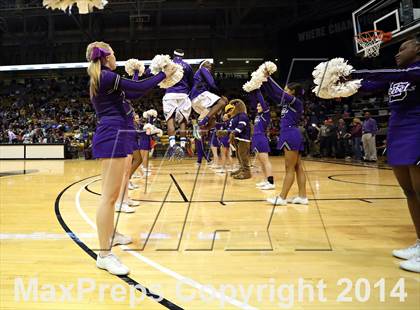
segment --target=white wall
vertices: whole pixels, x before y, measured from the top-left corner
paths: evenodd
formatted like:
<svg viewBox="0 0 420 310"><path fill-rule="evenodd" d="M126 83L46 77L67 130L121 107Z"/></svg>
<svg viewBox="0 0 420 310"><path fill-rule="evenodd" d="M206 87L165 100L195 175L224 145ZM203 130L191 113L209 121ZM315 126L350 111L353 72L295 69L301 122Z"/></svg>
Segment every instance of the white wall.
<svg viewBox="0 0 420 310"><path fill-rule="evenodd" d="M2 144L0 147L0 159L25 159L25 147L26 149L26 159L64 159L64 145L50 145L36 144L38 145L30 144Z"/></svg>

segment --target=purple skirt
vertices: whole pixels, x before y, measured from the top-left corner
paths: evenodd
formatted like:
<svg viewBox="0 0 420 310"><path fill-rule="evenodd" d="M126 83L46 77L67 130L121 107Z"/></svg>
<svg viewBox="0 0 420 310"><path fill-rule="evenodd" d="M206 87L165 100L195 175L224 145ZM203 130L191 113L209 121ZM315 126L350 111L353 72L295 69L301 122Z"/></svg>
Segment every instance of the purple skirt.
<svg viewBox="0 0 420 310"><path fill-rule="evenodd" d="M229 136L223 136L225 137L220 137L219 139L221 146L225 148L229 148L230 146L229 140Z"/></svg>
<svg viewBox="0 0 420 310"><path fill-rule="evenodd" d="M128 150L128 154L133 154L134 151L138 149L137 133L135 129L134 122L134 120L132 116L131 116L127 119L128 133L127 132L128 140L128 147L127 145Z"/></svg>
<svg viewBox="0 0 420 310"><path fill-rule="evenodd" d="M215 131L214 130L211 136L211 146L213 147L217 147L217 148L221 146L221 144L217 136Z"/></svg>
<svg viewBox="0 0 420 310"><path fill-rule="evenodd" d="M270 151L269 142L267 136L264 134L258 134L252 136L251 146L251 150L255 152L262 153L269 153Z"/></svg>
<svg viewBox="0 0 420 310"><path fill-rule="evenodd" d="M121 117L102 117L100 121L97 126L93 139L92 147L93 153L93 158L111 158L126 157L129 153L127 129L127 124L125 119Z"/></svg>
<svg viewBox="0 0 420 310"><path fill-rule="evenodd" d="M141 150L146 150L150 151L151 149L151 136L144 133L141 133L138 142L138 149Z"/></svg>
<svg viewBox="0 0 420 310"><path fill-rule="evenodd" d="M299 128L295 127L286 127L281 129L279 140L278 142L277 149L282 150L280 149L286 148L287 150L296 151L303 151L304 149L303 137Z"/></svg>
<svg viewBox="0 0 420 310"><path fill-rule="evenodd" d="M391 166L420 165L420 123L413 123L408 125L398 126L391 126L388 128L387 139L387 156L388 164Z"/></svg>

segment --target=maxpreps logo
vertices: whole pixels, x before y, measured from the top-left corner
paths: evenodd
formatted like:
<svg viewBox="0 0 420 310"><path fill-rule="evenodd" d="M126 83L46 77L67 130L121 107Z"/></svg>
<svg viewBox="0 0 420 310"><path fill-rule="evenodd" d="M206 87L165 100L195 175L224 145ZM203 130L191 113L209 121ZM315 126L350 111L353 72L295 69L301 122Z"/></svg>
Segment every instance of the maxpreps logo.
<svg viewBox="0 0 420 310"><path fill-rule="evenodd" d="M397 83L391 83L388 94L389 96L389 101L392 102L400 101L404 100L407 96L407 91L411 90L410 87L410 82L399 82Z"/></svg>

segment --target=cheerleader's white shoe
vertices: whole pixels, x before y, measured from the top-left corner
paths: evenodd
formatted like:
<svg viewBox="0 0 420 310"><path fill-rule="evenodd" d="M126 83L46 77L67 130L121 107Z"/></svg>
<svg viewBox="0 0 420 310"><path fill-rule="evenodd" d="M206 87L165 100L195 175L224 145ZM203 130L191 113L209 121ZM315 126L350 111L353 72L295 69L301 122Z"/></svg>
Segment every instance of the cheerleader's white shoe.
<svg viewBox="0 0 420 310"><path fill-rule="evenodd" d="M273 190L275 189L275 185L268 182L266 184L258 188L261 190Z"/></svg>
<svg viewBox="0 0 420 310"><path fill-rule="evenodd" d="M264 180L264 181L257 183L256 182L256 187L259 188L267 184L268 183L270 183L268 181Z"/></svg>
<svg viewBox="0 0 420 310"><path fill-rule="evenodd" d="M139 188L139 186L131 182L129 182L128 187L129 190L134 190Z"/></svg>
<svg viewBox="0 0 420 310"><path fill-rule="evenodd" d="M306 197L292 197L294 198L287 199L288 204L289 203L296 204L308 205L308 198Z"/></svg>
<svg viewBox="0 0 420 310"><path fill-rule="evenodd" d="M128 199L123 202L126 203L128 206L132 207L136 207L140 205L141 204L137 201L135 201L131 199Z"/></svg>
<svg viewBox="0 0 420 310"><path fill-rule="evenodd" d="M420 254L420 239L417 239L415 244L407 248L403 249L398 249L393 251L392 253L395 257L408 260L412 258L418 256L419 258Z"/></svg>
<svg viewBox="0 0 420 310"><path fill-rule="evenodd" d="M404 261L400 263L400 268L405 269L403 270L411 271L416 273L420 273L420 256L416 256L408 260Z"/></svg>
<svg viewBox="0 0 420 310"><path fill-rule="evenodd" d="M142 177L139 173L135 172L133 175L133 178L138 179L138 178L142 178Z"/></svg>
<svg viewBox="0 0 420 310"><path fill-rule="evenodd" d="M115 210L116 212L129 213L134 213L135 211L135 209L129 206L127 203L123 202L122 204L118 203L115 204Z"/></svg>
<svg viewBox="0 0 420 310"><path fill-rule="evenodd" d="M115 232L113 239L111 237L112 242L112 246L121 245L126 245L132 243L132 239L130 236L124 235L118 232Z"/></svg>
<svg viewBox="0 0 420 310"><path fill-rule="evenodd" d="M266 199L268 200L266 201L270 203L270 204L283 206L287 205L287 201L283 199L279 196L276 197Z"/></svg>
<svg viewBox="0 0 420 310"><path fill-rule="evenodd" d="M98 268L106 270L110 273L114 275L125 275L129 274L129 268L123 264L121 262L113 253L109 253L109 254L103 257L102 257L98 254L97 256L96 265Z"/></svg>

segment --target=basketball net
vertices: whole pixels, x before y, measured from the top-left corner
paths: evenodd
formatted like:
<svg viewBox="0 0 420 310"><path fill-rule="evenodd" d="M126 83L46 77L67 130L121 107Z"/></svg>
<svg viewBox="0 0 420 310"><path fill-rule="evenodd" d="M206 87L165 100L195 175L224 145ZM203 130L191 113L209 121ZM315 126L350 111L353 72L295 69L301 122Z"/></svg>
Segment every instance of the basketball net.
<svg viewBox="0 0 420 310"><path fill-rule="evenodd" d="M380 52L380 48L382 43L391 40L392 36L391 32L386 33L380 30L373 30L360 33L356 36L357 42L364 52L364 58L371 58L379 56Z"/></svg>

